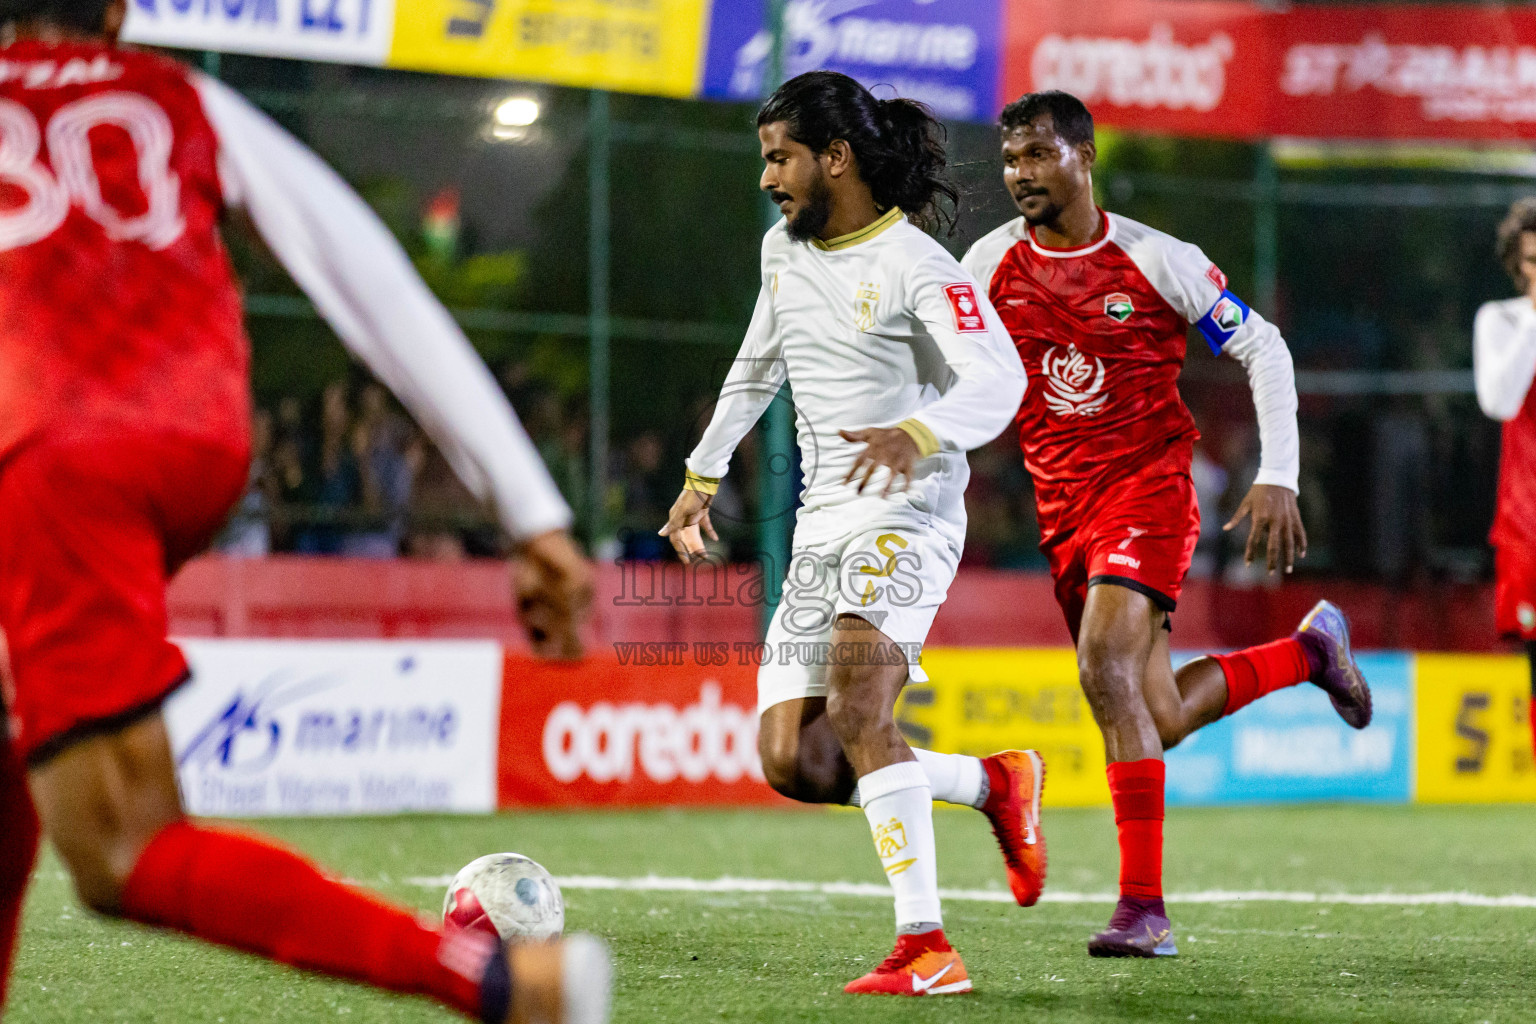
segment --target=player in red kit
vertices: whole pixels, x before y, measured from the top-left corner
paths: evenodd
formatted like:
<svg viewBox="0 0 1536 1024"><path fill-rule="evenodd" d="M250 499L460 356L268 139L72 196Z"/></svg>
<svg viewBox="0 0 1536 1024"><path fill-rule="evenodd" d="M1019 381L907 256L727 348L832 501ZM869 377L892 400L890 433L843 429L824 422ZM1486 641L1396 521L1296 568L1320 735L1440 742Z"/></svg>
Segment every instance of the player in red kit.
<svg viewBox="0 0 1536 1024"><path fill-rule="evenodd" d="M571 656L580 649L574 632L591 598L590 571L565 532L571 515L485 367L369 209L315 156L230 90L161 57L116 47L124 0L0 0L0 680L9 727L0 734L0 998L40 830L50 838L85 904L100 912L180 932L309 970L432 998L477 1020L593 1024L607 1020L608 954L589 936L548 945L505 944L468 930L446 935L407 910L340 883L279 845L189 820L182 811L161 703L188 678L187 661L166 636L165 581L217 532L245 485L249 453L248 350L237 287L218 231L227 211L241 208L350 349L392 387L522 546L519 599L537 650Z"/></svg>
<svg viewBox="0 0 1536 1024"><path fill-rule="evenodd" d="M1536 399L1531 390L1536 371L1536 243L1536 200L1526 199L1514 204L1498 230L1497 253L1522 294L1514 298L1484 304L1477 313L1474 326L1475 386L1480 407L1487 415L1504 423L1495 521L1489 538L1495 550L1496 588L1496 627L1502 635L1523 640L1532 668L1532 696L1529 702L1533 747L1536 751Z"/></svg>
<svg viewBox="0 0 1536 1024"><path fill-rule="evenodd" d="M1291 637L1258 647L1197 660L1174 673L1167 632L1199 534L1199 514L1191 472L1196 427L1175 386L1192 324L1217 352L1233 356L1247 368L1258 414L1263 451L1259 476L1227 529L1252 517L1246 553L1250 563L1265 547L1269 570L1289 572L1307 544L1296 503L1299 453L1293 368L1281 335L1226 288L1226 278L1197 248L1094 205L1091 174L1096 154L1092 117L1080 101L1062 92L1023 96L1001 113L1004 182L1024 215L977 241L965 259L1009 329L1031 381L1017 416L1026 465L1034 481L1042 543L1077 652L1081 684L1104 738L1121 855L1120 900L1107 929L1088 942L1092 956L1172 956L1177 949L1162 900L1163 753L1190 733L1280 687L1311 681L1326 690L1343 720L1360 729L1371 720L1370 692L1351 655L1345 618L1330 602L1319 602Z"/></svg>

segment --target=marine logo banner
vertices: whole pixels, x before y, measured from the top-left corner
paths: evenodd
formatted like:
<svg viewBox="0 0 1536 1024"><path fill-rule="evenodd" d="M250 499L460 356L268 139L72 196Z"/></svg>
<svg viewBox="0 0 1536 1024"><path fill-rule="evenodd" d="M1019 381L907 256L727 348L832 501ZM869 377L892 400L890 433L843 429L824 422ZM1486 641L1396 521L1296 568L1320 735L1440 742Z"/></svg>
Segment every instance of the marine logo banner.
<svg viewBox="0 0 1536 1024"><path fill-rule="evenodd" d="M820 68L843 72L863 82L883 98L893 94L926 102L942 117L961 120L986 120L997 110L998 67L1001 0L789 0L784 13L785 77ZM711 22L703 91L710 98L746 101L762 99L771 44L762 0L716 0Z"/></svg>

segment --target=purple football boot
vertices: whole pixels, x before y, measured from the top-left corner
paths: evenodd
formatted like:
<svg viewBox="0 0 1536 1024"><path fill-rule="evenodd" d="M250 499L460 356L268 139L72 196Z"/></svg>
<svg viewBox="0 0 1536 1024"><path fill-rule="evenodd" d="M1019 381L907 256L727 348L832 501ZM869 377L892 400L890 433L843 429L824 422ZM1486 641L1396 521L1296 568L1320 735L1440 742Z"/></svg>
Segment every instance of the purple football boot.
<svg viewBox="0 0 1536 1024"><path fill-rule="evenodd" d="M1153 900L1122 896L1106 929L1089 940L1088 951L1092 957L1131 957L1150 958L1177 955L1177 949L1162 899Z"/></svg>
<svg viewBox="0 0 1536 1024"><path fill-rule="evenodd" d="M1372 719L1372 700L1369 685L1351 653L1348 622L1343 612L1331 602L1323 599L1315 605L1302 621L1294 635L1307 651L1312 673L1309 681L1328 694L1337 713L1347 724L1356 729L1364 729Z"/></svg>

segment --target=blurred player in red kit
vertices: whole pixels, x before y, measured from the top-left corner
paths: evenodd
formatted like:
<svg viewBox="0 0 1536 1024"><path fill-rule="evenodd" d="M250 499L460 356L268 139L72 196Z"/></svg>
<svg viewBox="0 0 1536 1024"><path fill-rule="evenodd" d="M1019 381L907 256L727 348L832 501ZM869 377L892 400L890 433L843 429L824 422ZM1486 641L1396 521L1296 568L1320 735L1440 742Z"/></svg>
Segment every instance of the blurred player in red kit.
<svg viewBox="0 0 1536 1024"><path fill-rule="evenodd" d="M1191 473L1196 427L1176 388L1192 324L1216 352L1231 355L1248 369L1264 448L1258 477L1227 529L1252 517L1245 557L1265 556L1269 570L1289 572L1307 544L1297 505L1299 446L1292 362L1280 334L1230 292L1223 273L1195 247L1096 206L1090 178L1096 155L1092 117L1080 101L1064 92L1030 93L1004 109L1000 118L1005 184L1023 214L976 242L963 262L984 286L1013 338L1031 380L1017 418L1026 465L1035 484L1042 543L1077 652L1081 684L1104 738L1121 854L1120 900L1107 929L1088 942L1092 956L1173 956L1176 947L1162 899L1163 752L1194 731L1279 688L1309 681L1325 689L1344 721L1361 729L1371 720L1370 692L1350 653L1346 621L1332 603L1319 602L1291 637L1236 653L1199 659L1173 672L1167 631L1199 534L1199 513Z"/></svg>
<svg viewBox="0 0 1536 1024"><path fill-rule="evenodd" d="M1533 752L1536 748L1536 399L1531 392L1536 370L1536 198L1515 202L1497 233L1497 253L1521 294L1514 298L1486 303L1478 310L1474 325L1475 386L1479 404L1486 415L1504 423L1495 520L1489 538L1495 549L1496 587L1496 626L1501 635L1523 640L1532 668L1532 695L1530 706Z"/></svg>
<svg viewBox="0 0 1536 1024"><path fill-rule="evenodd" d="M430 997L473 1018L499 1022L600 1022L607 1018L607 952L592 938L533 946L423 926L412 912L337 882L291 851L244 834L207 827L183 815L161 705L189 676L184 656L166 637L165 581L218 530L245 486L249 453L248 348L236 284L218 231L227 211L241 208L350 349L398 394L521 545L518 577L523 619L540 652L573 657L591 592L590 570L565 532L571 515L489 373L375 216L318 158L228 88L158 56L116 47L124 0L0 0L0 652L7 730L0 734L0 998L40 829L50 837L88 907L345 979Z"/></svg>

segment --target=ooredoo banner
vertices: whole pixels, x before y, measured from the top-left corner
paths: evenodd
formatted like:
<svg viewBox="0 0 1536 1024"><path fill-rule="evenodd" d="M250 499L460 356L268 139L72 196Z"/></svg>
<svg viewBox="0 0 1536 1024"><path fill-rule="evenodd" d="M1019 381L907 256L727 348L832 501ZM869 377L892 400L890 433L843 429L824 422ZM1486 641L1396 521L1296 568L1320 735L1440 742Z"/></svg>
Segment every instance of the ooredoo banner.
<svg viewBox="0 0 1536 1024"><path fill-rule="evenodd" d="M636 645L639 650L597 656L575 665L550 664L524 656L507 656L500 738L500 796L502 805L627 805L784 803L765 783L757 748L756 667L706 644L702 653L684 644Z"/></svg>
<svg viewBox="0 0 1536 1024"><path fill-rule="evenodd" d="M502 677L502 648L494 642L350 642L201 640L182 642L193 677L165 706L185 803L194 814L224 816L381 814L411 811L488 812L496 806L496 753Z"/></svg>

